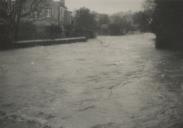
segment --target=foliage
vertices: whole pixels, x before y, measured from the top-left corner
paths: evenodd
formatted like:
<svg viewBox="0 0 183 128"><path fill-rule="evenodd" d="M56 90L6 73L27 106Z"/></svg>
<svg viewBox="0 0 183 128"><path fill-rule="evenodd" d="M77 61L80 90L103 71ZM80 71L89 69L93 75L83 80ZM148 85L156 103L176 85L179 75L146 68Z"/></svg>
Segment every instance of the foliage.
<svg viewBox="0 0 183 128"><path fill-rule="evenodd" d="M77 36L84 36L88 37L88 38L96 36L95 35L95 33L97 28L97 24L95 14L90 11L89 9L85 8L80 8L80 9L76 11L76 14L74 18L74 24L75 32Z"/></svg>
<svg viewBox="0 0 183 128"><path fill-rule="evenodd" d="M98 20L97 21L99 25L105 24L109 24L110 22L109 16L106 14L102 14L98 15Z"/></svg>
<svg viewBox="0 0 183 128"><path fill-rule="evenodd" d="M110 16L102 14L103 15L98 16L98 33L101 34L119 35L122 35L136 31L146 32L151 30L152 17L153 11L153 7L144 7L144 9L143 11L135 12L133 13L129 12L123 13L125 12L114 14ZM143 5L145 6L147 4L149 5L153 3L147 3Z"/></svg>
<svg viewBox="0 0 183 128"><path fill-rule="evenodd" d="M108 15L106 14L97 14L97 29L98 33L104 35L109 34L109 29L110 19Z"/></svg>
<svg viewBox="0 0 183 128"><path fill-rule="evenodd" d="M29 21L25 22L20 22L21 24L19 27L19 31L17 37L18 40L24 40L33 39L37 36L36 27L32 22L27 22Z"/></svg>
<svg viewBox="0 0 183 128"><path fill-rule="evenodd" d="M21 18L25 17L29 15L35 11L39 11L42 8L46 6L46 0L0 0L0 20L6 21L4 22L7 24L1 23L4 24L0 26L1 32L1 38L6 38L9 42L15 40L17 38L18 34L18 30ZM5 33L6 31L7 35L2 35L2 33ZM5 40L3 43L7 43Z"/></svg>
<svg viewBox="0 0 183 128"><path fill-rule="evenodd" d="M61 37L62 33L62 29L59 25L53 24L51 25L46 27L46 31L42 31L44 34L45 32L45 37L42 38L52 38L52 39L56 38Z"/></svg>
<svg viewBox="0 0 183 128"><path fill-rule="evenodd" d="M62 30L61 27L56 24L52 24L47 26L36 25L29 21L21 21L21 25L19 27L18 40L25 40L42 39L50 39L59 38L63 36L62 34Z"/></svg>
<svg viewBox="0 0 183 128"><path fill-rule="evenodd" d="M65 31L65 36L68 37L73 37L74 35L74 27L71 23L71 25L65 25L64 29Z"/></svg>
<svg viewBox="0 0 183 128"><path fill-rule="evenodd" d="M11 44L10 41L10 36L9 38L10 33L9 35L10 29L8 25L7 25L6 21L5 21L1 19L0 22L0 49L6 48Z"/></svg>
<svg viewBox="0 0 183 128"><path fill-rule="evenodd" d="M137 26L137 29L142 32L145 32L150 31L151 27L150 29L150 25L152 22L152 12L150 15L149 12L145 11L141 11L136 13L135 13L133 17L134 22Z"/></svg>
<svg viewBox="0 0 183 128"><path fill-rule="evenodd" d="M176 48L183 47L183 42L182 44L183 37L182 39L183 29L183 2L180 0L155 0L156 7L155 10L153 17L153 25L152 23L153 32L156 34L157 38L156 43L156 47L161 48Z"/></svg>

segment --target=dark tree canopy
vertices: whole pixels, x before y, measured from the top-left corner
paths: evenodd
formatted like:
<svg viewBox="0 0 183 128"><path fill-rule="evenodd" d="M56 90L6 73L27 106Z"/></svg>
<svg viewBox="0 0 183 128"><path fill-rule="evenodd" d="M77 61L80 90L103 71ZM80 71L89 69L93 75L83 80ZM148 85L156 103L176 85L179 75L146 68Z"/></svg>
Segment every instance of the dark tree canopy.
<svg viewBox="0 0 183 128"><path fill-rule="evenodd" d="M160 48L170 48L175 47L173 48L180 47L178 48L183 47L183 36L182 38L183 32L183 1L181 0L155 0L156 8L155 6L155 11L153 17L152 31L156 34L157 38L156 42L156 46Z"/></svg>
<svg viewBox="0 0 183 128"><path fill-rule="evenodd" d="M97 28L97 24L95 14L90 11L90 10L86 8L82 8L76 11L75 20L75 26L76 32L80 35L86 36L88 37L92 36L90 37L94 36L94 34Z"/></svg>

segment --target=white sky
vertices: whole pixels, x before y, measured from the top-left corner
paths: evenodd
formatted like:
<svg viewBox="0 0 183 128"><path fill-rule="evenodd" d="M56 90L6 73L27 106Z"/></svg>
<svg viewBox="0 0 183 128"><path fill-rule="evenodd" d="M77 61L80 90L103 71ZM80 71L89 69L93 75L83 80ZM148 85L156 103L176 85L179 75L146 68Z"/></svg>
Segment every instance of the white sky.
<svg viewBox="0 0 183 128"><path fill-rule="evenodd" d="M71 11L72 9L72 11L81 7L86 7L92 10L102 13L106 13L110 14L123 11L138 11L142 9L142 5L144 1L145 0L65 0L67 8L68 7Z"/></svg>

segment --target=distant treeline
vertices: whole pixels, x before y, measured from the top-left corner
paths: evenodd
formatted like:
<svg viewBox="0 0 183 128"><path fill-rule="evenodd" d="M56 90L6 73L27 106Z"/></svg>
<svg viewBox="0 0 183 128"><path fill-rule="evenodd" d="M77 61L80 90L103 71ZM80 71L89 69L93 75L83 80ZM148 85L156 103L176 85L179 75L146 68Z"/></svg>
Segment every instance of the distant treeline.
<svg viewBox="0 0 183 128"><path fill-rule="evenodd" d="M85 35L89 37L94 37L99 34L100 35L122 35L130 33L135 31L144 32L150 31L150 26L152 22L152 18L153 10L148 8L145 8L145 6L143 11L135 12L128 12L122 13L124 12L114 14L112 15L102 14L94 12L86 8L81 8L75 12L75 14L73 17L73 26L71 27L75 32L76 35Z"/></svg>
<svg viewBox="0 0 183 128"><path fill-rule="evenodd" d="M94 13L92 14L95 14L96 24L96 28L95 32L98 34L109 35L122 35L130 33L137 31L142 32L153 32L156 36L156 40L155 44L156 48L181 49L182 51L183 47L183 36L182 38L183 32L183 1L181 0L146 0L144 4L144 8L141 12L137 12L117 13L117 14L110 15Z"/></svg>
<svg viewBox="0 0 183 128"><path fill-rule="evenodd" d="M145 8L141 11L137 12L124 12L113 14L114 15L101 14L94 12L86 8L81 8L73 12L72 23L68 25L64 25L64 29L58 24L53 24L45 26L38 26L34 24L34 22L27 20L21 20L36 10L41 10L40 6L41 2L33 2L36 3L32 5L29 13L23 15L23 11L21 8L26 1L27 0L23 0L19 1L15 0L15 8L12 8L6 0L1 0L0 3L0 48L5 47L11 46L12 42L16 40L36 39L49 38L75 37L78 36L85 36L89 38L93 38L97 35L122 35L135 32L144 32L151 31L156 34L156 47L160 48L167 47L183 47L182 39L183 31L183 2L180 0L146 0L143 6Z"/></svg>
<svg viewBox="0 0 183 128"><path fill-rule="evenodd" d="M81 8L73 12L72 24L60 25L57 20L49 25L42 25L47 24L48 20L44 22L44 20L40 21L44 24L37 25L34 19L29 18L36 12L40 12L47 7L47 1L39 0L39 2L36 0L28 1L30 0L1 0L0 3L0 47L6 47L12 44L13 41L20 40L38 39L53 38L71 37L78 36L85 36L89 38L94 38L97 34L110 35L123 35L135 31L149 31L149 25L151 21L151 11L144 9L144 11L133 13L129 12L125 13L120 13L112 15L103 14L99 14L90 10L86 8ZM27 2L31 2L31 6L26 6ZM25 6L27 11L25 13Z"/></svg>
<svg viewBox="0 0 183 128"><path fill-rule="evenodd" d="M75 15L73 18L74 23L73 28L74 29L76 30L78 34L89 34L91 38L98 34L101 35L122 35L130 33L137 31L141 32L145 32L150 31L151 27L153 10L148 8L147 10L147 8L142 11L136 12L122 12L111 15L106 14L102 14L94 12L86 8L82 8L78 10L77 10Z"/></svg>
<svg viewBox="0 0 183 128"><path fill-rule="evenodd" d="M143 32L150 31L150 25L152 21L152 16L151 18L152 13L148 11L141 11L139 12L133 12L135 13L130 12L124 13L120 13L112 15L98 14L97 18L98 24L98 33L100 34L107 35L105 34L112 35L122 35L136 31Z"/></svg>

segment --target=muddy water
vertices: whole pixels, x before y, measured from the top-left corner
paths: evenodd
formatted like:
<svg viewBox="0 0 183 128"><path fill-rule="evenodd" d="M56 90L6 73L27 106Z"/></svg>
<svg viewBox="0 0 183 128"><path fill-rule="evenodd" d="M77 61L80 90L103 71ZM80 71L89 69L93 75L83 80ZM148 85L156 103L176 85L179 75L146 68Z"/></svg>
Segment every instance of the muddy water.
<svg viewBox="0 0 183 128"><path fill-rule="evenodd" d="M183 122L182 115L183 99L182 95L183 89L183 53L179 52L159 51L154 48L154 35L149 33L132 35L111 37L109 36L98 37L97 39L90 40L86 43L71 44L43 47L38 47L0 52L0 123L0 127L11 128L19 128L17 122L25 124L21 127L27 126L31 127L31 122L33 122L32 127L74 128L183 128Z"/></svg>

